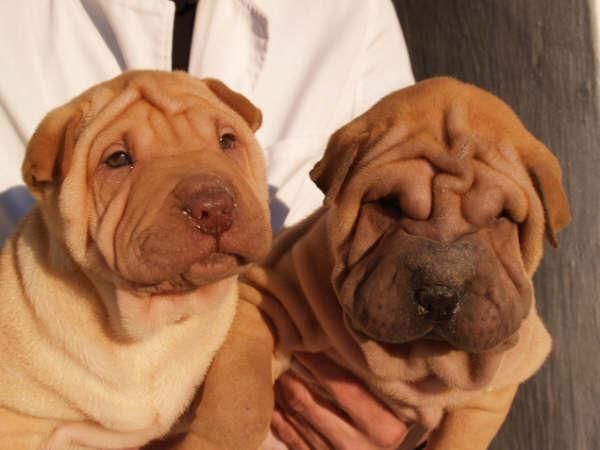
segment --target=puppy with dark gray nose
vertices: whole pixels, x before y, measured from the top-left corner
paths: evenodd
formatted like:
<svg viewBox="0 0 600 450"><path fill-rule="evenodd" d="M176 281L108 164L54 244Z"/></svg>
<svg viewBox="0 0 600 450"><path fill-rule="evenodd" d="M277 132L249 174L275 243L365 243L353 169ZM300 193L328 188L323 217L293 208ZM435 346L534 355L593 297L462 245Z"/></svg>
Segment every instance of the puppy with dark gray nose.
<svg viewBox="0 0 600 450"><path fill-rule="evenodd" d="M272 322L276 337L276 373L291 367L300 377L311 378L294 360L306 352L322 354L353 373L411 429L400 449L412 449L427 440L426 450L486 450L505 418L520 383L535 373L550 352L551 340L536 311L531 280L542 256L544 235L556 246L556 233L570 222L569 205L563 188L559 163L549 150L527 131L511 109L498 98L478 88L449 78L435 78L389 95L364 114L337 131L330 140L324 156L310 174L325 196L325 205L305 221L281 234L264 266L247 272L241 297L259 306Z"/></svg>

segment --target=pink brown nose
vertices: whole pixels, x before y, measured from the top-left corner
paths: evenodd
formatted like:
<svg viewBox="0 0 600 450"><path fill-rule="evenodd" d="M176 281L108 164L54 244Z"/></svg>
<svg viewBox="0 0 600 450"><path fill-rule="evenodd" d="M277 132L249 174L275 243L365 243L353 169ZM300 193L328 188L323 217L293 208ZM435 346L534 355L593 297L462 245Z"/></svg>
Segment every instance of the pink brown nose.
<svg viewBox="0 0 600 450"><path fill-rule="evenodd" d="M217 237L221 236L224 232L231 228L234 220L236 205L233 198L225 188L218 186L209 186L202 189L190 196L189 200L185 202L184 211L191 216L195 224L202 232Z"/></svg>

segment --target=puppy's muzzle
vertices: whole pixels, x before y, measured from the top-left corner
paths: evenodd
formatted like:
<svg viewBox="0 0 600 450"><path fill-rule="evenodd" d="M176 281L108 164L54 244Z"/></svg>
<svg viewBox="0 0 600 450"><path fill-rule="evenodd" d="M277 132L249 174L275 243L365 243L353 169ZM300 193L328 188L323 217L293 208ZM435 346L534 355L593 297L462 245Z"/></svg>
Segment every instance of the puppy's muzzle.
<svg viewBox="0 0 600 450"><path fill-rule="evenodd" d="M354 274L356 282L345 286L353 301L345 310L352 327L372 339L389 344L401 344L427 336L434 335L465 351L480 352L497 346L516 331L527 309L528 290L524 287L521 291L503 267L490 243L484 239L485 232L467 234L451 243L444 243L406 233L402 229L398 229L381 240Z"/></svg>
<svg viewBox="0 0 600 450"><path fill-rule="evenodd" d="M185 180L179 183L175 190L176 197L180 199L182 213L190 218L191 224L201 232L217 238L230 229L234 222L237 206L230 188L218 177L200 177L196 176Z"/></svg>

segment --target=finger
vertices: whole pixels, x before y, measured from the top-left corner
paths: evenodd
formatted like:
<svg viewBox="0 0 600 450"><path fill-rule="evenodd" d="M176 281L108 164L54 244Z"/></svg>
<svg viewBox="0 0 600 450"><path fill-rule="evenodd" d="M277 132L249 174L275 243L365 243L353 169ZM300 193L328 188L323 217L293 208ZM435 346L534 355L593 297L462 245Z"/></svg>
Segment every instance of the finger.
<svg viewBox="0 0 600 450"><path fill-rule="evenodd" d="M285 416L279 410L275 409L272 416L271 424L271 428L274 434L291 450L311 450L307 443L302 438L298 432Z"/></svg>
<svg viewBox="0 0 600 450"><path fill-rule="evenodd" d="M378 399L363 384L360 380L348 371L338 366L325 356L312 354L303 354L297 357L302 364L307 368L321 386L329 392L340 408L346 412L354 423L356 427L366 435L372 443L380 447L395 448L403 441L407 432L407 425L400 420Z"/></svg>
<svg viewBox="0 0 600 450"><path fill-rule="evenodd" d="M334 448L369 448L369 444L355 428L345 420L332 408L320 399L316 398L308 388L297 378L286 373L279 379L278 383L281 395L285 400L285 408L291 412L286 412L287 416L296 418L300 417L307 422Z"/></svg>
<svg viewBox="0 0 600 450"><path fill-rule="evenodd" d="M319 433L312 428L311 424L304 420L301 416L297 416L293 414L289 414L283 413L284 418L289 422L308 445L311 450L332 450L333 448Z"/></svg>
<svg viewBox="0 0 600 450"><path fill-rule="evenodd" d="M318 450L328 450L332 448L323 437L299 414L288 405L286 397L287 394L280 383L275 384L275 400L283 421L287 421L298 433L305 442L309 445L311 449Z"/></svg>

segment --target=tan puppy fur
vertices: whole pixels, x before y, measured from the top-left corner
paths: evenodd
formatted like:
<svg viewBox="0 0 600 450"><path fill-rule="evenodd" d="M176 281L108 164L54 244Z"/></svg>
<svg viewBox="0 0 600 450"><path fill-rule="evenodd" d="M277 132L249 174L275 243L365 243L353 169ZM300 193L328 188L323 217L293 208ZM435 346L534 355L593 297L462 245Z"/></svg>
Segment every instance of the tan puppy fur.
<svg viewBox="0 0 600 450"><path fill-rule="evenodd" d="M198 80L179 72L130 72L92 88L45 118L30 141L22 174L39 203L4 248L0 260L0 448L8 449L117 449L137 447L166 434L190 404L218 348L222 345L236 313L238 274L252 262L264 256L271 245L267 188L262 152L253 135L261 120L261 112L242 96L215 80Z"/></svg>
<svg viewBox="0 0 600 450"><path fill-rule="evenodd" d="M528 133L510 108L494 96L478 88L447 78L435 78L392 94L333 135L324 156L310 175L326 195L325 206L305 221L281 234L263 268L250 269L241 297L259 306L270 317L277 335L277 373L286 367L286 357L295 352L323 353L358 376L401 419L412 425L402 449L412 449L427 438L427 450L485 450L504 420L518 386L538 369L550 351L551 339L536 312L531 279L542 255L544 232L554 244L556 232L569 223L570 215L557 160L538 140Z"/></svg>

